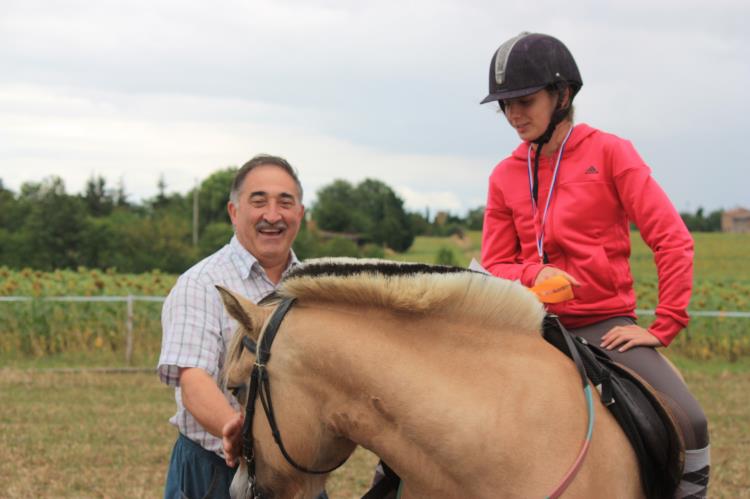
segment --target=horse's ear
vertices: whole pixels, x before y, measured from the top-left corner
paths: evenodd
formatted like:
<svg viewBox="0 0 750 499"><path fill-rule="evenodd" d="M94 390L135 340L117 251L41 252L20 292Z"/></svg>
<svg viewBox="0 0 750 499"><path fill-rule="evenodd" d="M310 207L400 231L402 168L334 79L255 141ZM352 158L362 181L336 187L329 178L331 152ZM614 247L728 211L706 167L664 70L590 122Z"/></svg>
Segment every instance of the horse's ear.
<svg viewBox="0 0 750 499"><path fill-rule="evenodd" d="M257 341L258 336L263 323L267 315L260 307L256 305L246 298L217 284L216 287L218 291L226 309L230 315L242 326L253 339Z"/></svg>

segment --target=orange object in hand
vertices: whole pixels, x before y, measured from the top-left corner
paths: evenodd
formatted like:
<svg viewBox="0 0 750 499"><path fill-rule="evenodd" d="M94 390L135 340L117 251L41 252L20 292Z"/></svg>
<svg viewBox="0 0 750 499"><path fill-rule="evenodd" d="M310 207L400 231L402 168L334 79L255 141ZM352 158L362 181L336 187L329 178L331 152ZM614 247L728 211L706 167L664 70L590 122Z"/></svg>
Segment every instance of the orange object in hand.
<svg viewBox="0 0 750 499"><path fill-rule="evenodd" d="M531 288L531 291L535 293L541 302L553 304L573 299L574 295L571 283L566 278L561 275L557 275L545 280L539 284Z"/></svg>

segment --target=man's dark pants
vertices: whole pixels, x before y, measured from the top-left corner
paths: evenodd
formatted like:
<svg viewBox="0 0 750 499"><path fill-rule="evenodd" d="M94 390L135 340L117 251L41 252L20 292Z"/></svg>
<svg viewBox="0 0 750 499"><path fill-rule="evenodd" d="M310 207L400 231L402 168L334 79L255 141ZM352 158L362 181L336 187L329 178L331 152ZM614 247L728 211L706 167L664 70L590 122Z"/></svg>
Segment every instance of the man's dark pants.
<svg viewBox="0 0 750 499"><path fill-rule="evenodd" d="M180 434L173 449L164 492L164 499L228 499L230 485L236 470L226 465L225 461L214 453L204 449L198 444ZM328 499L325 490L317 499Z"/></svg>

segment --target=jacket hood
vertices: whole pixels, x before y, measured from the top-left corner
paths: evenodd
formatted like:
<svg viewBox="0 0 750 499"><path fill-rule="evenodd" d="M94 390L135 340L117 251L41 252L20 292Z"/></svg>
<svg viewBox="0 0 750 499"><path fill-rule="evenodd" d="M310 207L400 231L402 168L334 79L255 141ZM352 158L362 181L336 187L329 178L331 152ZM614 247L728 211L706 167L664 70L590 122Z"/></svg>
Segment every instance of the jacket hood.
<svg viewBox="0 0 750 499"><path fill-rule="evenodd" d="M575 125L566 145L564 155L566 155L576 150L577 147L588 137L598 131L585 123L575 124ZM513 151L512 156L516 159L526 161L529 149L530 141L524 141ZM532 158L534 157L532 153Z"/></svg>

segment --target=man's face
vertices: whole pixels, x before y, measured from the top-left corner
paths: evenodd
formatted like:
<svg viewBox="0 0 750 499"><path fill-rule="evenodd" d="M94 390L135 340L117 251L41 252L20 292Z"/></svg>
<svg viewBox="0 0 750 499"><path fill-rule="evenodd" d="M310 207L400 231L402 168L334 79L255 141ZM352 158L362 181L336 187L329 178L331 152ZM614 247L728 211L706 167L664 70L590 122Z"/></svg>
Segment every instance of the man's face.
<svg viewBox="0 0 750 499"><path fill-rule="evenodd" d="M288 261L290 249L299 230L304 211L294 179L283 168L273 165L261 165L253 169L246 175L241 188L237 205L229 201L228 210L239 241L250 253L254 255L265 269L285 266Z"/></svg>

